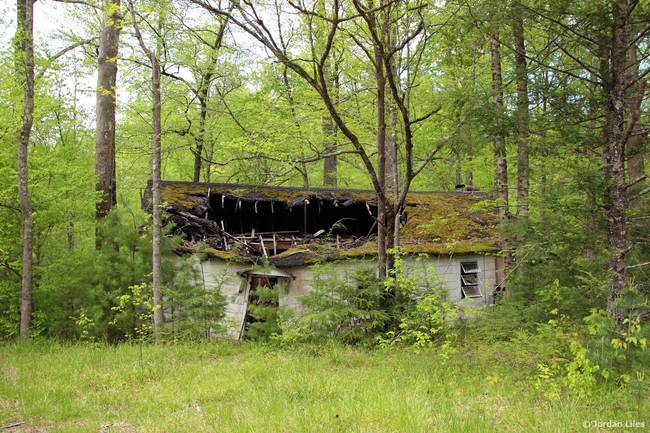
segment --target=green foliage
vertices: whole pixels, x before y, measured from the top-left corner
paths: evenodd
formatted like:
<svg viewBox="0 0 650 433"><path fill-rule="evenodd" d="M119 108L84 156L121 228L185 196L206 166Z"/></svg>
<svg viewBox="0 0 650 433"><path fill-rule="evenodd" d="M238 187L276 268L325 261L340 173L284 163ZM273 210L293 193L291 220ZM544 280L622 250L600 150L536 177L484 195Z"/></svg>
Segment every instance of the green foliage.
<svg viewBox="0 0 650 433"><path fill-rule="evenodd" d="M565 382L570 390L582 397L588 397L595 386L596 382L595 374L601 367L592 363L587 356L588 350L577 341L573 341L570 347L573 358L566 366L566 373Z"/></svg>
<svg viewBox="0 0 650 433"><path fill-rule="evenodd" d="M589 351L589 355L593 362L601 367L600 374L604 380L612 380L620 384L627 384L636 377L637 373L641 374L650 362L650 353L648 349L648 341L650 337L650 330L647 324L642 324L639 318L633 316L626 318L623 329L617 329L610 317L601 310L594 309L591 314L584 319L587 329L586 345Z"/></svg>
<svg viewBox="0 0 650 433"><path fill-rule="evenodd" d="M536 376L536 388L543 393L544 397L548 400L559 400L563 392L585 399L590 398L596 388L597 380L596 374L600 370L599 366L591 361L588 356L588 350L577 340L570 341L568 359L559 362L551 359L547 362L541 362L537 364L538 372Z"/></svg>
<svg viewBox="0 0 650 433"><path fill-rule="evenodd" d="M417 350L432 347L440 342L444 352L452 349L451 345L455 332L455 322L459 317L459 308L447 300L448 295L447 288L442 285L434 267L430 266L426 271L426 276L408 273L403 260L403 256L398 249L390 251L394 259L394 268L390 270L389 275L384 284L390 296L392 317L396 318L390 329L382 336L378 336L377 340L380 346L386 346L390 344L402 344L410 346Z"/></svg>
<svg viewBox="0 0 650 433"><path fill-rule="evenodd" d="M0 337L4 339L14 338L17 337L18 333L17 323L19 323L19 303L19 291L16 290L16 284L11 281L0 280Z"/></svg>
<svg viewBox="0 0 650 433"><path fill-rule="evenodd" d="M166 323L164 331L166 338L176 340L191 340L204 339L219 334L223 327L222 320L224 316L225 300L220 290L225 276L215 275L211 276L216 283L214 288L207 289L205 283L206 275L201 261L204 257L192 257L186 258L176 257L173 264L168 263L163 270L163 279L166 283L164 294L164 303Z"/></svg>
<svg viewBox="0 0 650 433"><path fill-rule="evenodd" d="M92 342L94 339L90 332L90 331L94 326L94 321L86 315L84 311L80 311L80 312L78 317L72 317L76 325L79 330L79 340L82 342Z"/></svg>
<svg viewBox="0 0 650 433"><path fill-rule="evenodd" d="M407 272L402 257L397 251L393 251L395 266L391 271L389 278L382 282L376 278L374 268L358 269L353 272L342 273L339 268L331 264L320 265L313 280L314 290L301 297L303 310L296 313L284 312L281 318L282 333L277 339L283 343L310 342L324 343L332 340L347 344L378 345L384 347L395 344L410 346L417 349L430 348L441 342L445 350L450 350L455 334L455 322L459 317L458 308L448 301L446 289L441 287L435 269L427 269L426 276Z"/></svg>
<svg viewBox="0 0 650 433"><path fill-rule="evenodd" d="M530 309L529 305L516 300L508 299L478 316L477 320L469 321L465 329L459 330L460 338L456 340L462 345L471 345L482 342L499 347L516 347L517 358L536 367L536 387L548 401L557 401L567 394L583 398L592 397L600 382L638 390L646 389L650 383L647 377L647 367L650 363L650 355L647 349L649 330L636 317L625 318L625 328L617 329L609 316L602 310L594 309L582 321L576 321L571 315L559 313L556 303L563 298L558 295L559 285L553 284L542 289L545 308L553 308L549 310ZM545 321L537 321L536 317L543 317Z"/></svg>
<svg viewBox="0 0 650 433"><path fill-rule="evenodd" d="M116 314L111 324L121 329L125 329L126 338L130 340L142 341L151 337L153 328L152 323L152 319L155 309L161 307L153 305L151 300L153 295L151 288L148 284L141 284L129 287L129 293L119 296L117 303L112 309Z"/></svg>
<svg viewBox="0 0 650 433"><path fill-rule="evenodd" d="M530 212L502 225L515 259L507 279L509 296L493 307L461 314L445 299L431 270L425 277L406 273L400 251L395 251L395 268L385 283L377 280L370 269L339 276L324 266L315 280L316 290L304 298L304 309L296 314L264 304L277 297L277 288L258 288L254 294L262 302L252 304L249 337L321 344L329 339L350 344L399 344L418 348L483 344L511 348L517 362L536 361L542 385L561 396L566 389L579 394L593 388L593 379L629 386L644 383L642 366L650 364L646 347L650 271L647 226L650 194L631 201L628 209L630 252L630 287L618 302L628 321L617 330L604 313L607 289L607 227L600 134L604 94L579 78L587 76L575 59L593 57L577 45L566 52L548 48L565 19L589 35L606 21L602 3L561 1L547 3L550 20L526 13L526 47L530 58L553 63L552 70L541 63L529 68L530 128ZM151 267L151 237L148 218L140 209L140 193L150 176L150 127L149 72L135 55L120 64L116 174L119 206L103 221L95 222L94 131L91 109L76 90L97 63L91 46L72 51L52 62L47 58L65 42L59 33L37 45L37 70L49 65L50 70L37 80L34 131L29 150L29 187L34 209L34 279L32 335L74 340L115 342L148 334L148 285ZM299 164L335 144L337 150L351 151L350 143L339 130L333 138L322 131L328 113L315 90L280 63L267 61L254 50L242 49L228 30L223 46L215 51L212 38L220 23L213 17L188 15L182 2L141 3L143 17L162 18L159 33L164 39L165 71L178 77L163 76L163 179L190 180L198 142L205 144L202 180L250 183L322 186L322 160ZM516 93L513 63L509 8L495 2L443 2L420 10L428 33L414 62L395 54L415 90L408 93L408 105L417 118L439 106L437 113L418 122L413 141L414 160L422 162L436 142L446 143L434 161L411 183L414 190L449 190L469 177L483 192L492 190L494 174L492 135L500 131L506 136L511 185L517 177L516 124L511 113ZM21 266L20 221L16 189L16 157L21 91L12 47L5 43L0 54L0 339L17 337ZM163 278L167 325L164 336L175 340L211 337L220 330L225 301L218 290L206 290L202 266L193 258L174 256L177 239L166 239ZM332 51L336 72L336 108L374 161L376 156L376 84L371 66L352 35L358 30L351 20L337 33ZM434 197L446 223L434 224L414 208L406 224L423 236L456 235L486 224L473 214L494 210L494 201L488 197L465 210ZM484 36L486 28L501 31L505 110L497 110L491 99L490 55ZM323 50L323 39L306 34L313 24L321 34L324 23L296 15L288 53L295 59ZM357 154L338 155L338 186L371 188L371 182ZM65 9L82 38L96 38L97 22L76 6ZM205 121L202 125L197 93L209 75ZM642 101L639 125L648 124L648 102ZM647 13L648 4L641 1L633 13ZM326 236L350 224L341 219ZM645 186L630 186L630 198ZM413 30L406 22L397 35ZM563 69L577 71L575 76L559 72ZM404 138L396 134L401 151ZM6 17L0 23L8 30Z"/></svg>
<svg viewBox="0 0 650 433"><path fill-rule="evenodd" d="M116 341L146 334L137 307L125 308L124 301L135 302L135 288L139 289L138 302L144 302L143 292L151 277L151 236L147 225L148 217L141 211L118 207L105 218L99 227L99 235L102 240L101 248L95 249L95 244L76 245L72 248L52 250L47 260L40 262L35 274L34 303L38 307L34 319L34 333L55 338ZM165 334L173 338L195 338L209 336L211 329L216 330L223 315L224 301L219 291L206 291L200 281L195 257L177 257L172 252L179 240L167 237L163 244L163 284L165 288L165 306L169 321ZM7 299L0 308L5 309L0 322L0 336L7 338L17 335L19 279L0 280L0 299Z"/></svg>
<svg viewBox="0 0 650 433"><path fill-rule="evenodd" d="M248 309L247 313L250 317L251 321L246 323L245 338L252 340L265 341L276 335L280 332L278 299L280 291L284 290L284 285L280 284L276 284L271 286L265 286L261 285L250 291L249 298L255 300L248 303Z"/></svg>
<svg viewBox="0 0 650 433"><path fill-rule="evenodd" d="M416 349L430 348L439 343L444 351L449 351L455 335L455 326L454 322L458 317L458 308L447 300L447 294L445 289L438 289L425 295L415 303L414 307L402 317L398 326L399 331L389 331L380 340L380 345L384 345L388 342L406 344Z"/></svg>

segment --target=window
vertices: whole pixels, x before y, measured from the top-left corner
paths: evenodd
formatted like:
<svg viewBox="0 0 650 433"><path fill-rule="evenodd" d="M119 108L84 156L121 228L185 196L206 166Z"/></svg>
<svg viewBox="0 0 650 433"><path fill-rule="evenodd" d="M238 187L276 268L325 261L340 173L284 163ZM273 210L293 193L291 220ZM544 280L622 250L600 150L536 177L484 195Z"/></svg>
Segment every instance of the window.
<svg viewBox="0 0 650 433"><path fill-rule="evenodd" d="M482 295L479 284L479 271L478 262L461 262L460 267L461 293L461 298L481 298Z"/></svg>

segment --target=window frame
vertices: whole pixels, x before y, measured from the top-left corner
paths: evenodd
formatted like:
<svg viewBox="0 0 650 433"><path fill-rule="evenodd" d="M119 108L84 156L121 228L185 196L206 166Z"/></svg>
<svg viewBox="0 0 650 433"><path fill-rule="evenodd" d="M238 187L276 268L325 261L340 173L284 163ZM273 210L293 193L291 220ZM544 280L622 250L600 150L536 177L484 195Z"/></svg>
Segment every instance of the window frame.
<svg viewBox="0 0 650 433"><path fill-rule="evenodd" d="M460 261L460 277L461 299L470 299L485 298L481 288L480 273L480 269L478 260L471 261Z"/></svg>

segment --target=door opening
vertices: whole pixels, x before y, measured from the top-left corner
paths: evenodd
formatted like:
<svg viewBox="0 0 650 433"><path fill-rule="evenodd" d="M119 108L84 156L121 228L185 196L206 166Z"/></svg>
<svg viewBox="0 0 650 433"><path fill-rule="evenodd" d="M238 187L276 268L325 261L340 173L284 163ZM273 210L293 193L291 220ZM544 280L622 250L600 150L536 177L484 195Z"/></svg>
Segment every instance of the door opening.
<svg viewBox="0 0 650 433"><path fill-rule="evenodd" d="M246 314L245 313L243 328L243 338L250 340L265 340L275 333L279 332L278 318L279 296L280 287L279 278L275 277L251 275L249 281L249 285Z"/></svg>

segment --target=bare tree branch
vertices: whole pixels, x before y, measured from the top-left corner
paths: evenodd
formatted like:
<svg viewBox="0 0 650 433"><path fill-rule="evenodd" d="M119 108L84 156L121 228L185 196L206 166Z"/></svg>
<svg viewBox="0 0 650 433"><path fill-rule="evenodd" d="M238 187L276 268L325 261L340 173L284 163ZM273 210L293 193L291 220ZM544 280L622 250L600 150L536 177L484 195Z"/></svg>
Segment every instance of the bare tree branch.
<svg viewBox="0 0 650 433"><path fill-rule="evenodd" d="M79 47L87 44L98 39L99 38L94 37L94 38L87 39L79 41L69 46L64 48L56 53L52 55L47 58L46 63L36 75L35 78L36 81L41 80L51 65L57 60L62 57L69 52Z"/></svg>

